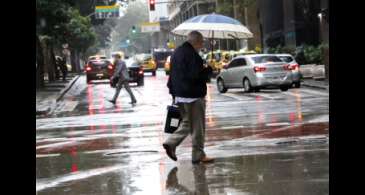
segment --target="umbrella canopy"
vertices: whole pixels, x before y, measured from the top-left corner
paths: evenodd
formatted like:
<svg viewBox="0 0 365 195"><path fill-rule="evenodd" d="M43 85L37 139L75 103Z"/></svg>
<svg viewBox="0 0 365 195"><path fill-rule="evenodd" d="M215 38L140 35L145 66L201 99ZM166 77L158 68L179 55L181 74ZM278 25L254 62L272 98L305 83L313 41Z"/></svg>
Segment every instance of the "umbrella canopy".
<svg viewBox="0 0 365 195"><path fill-rule="evenodd" d="M243 25L239 21L229 17L223 15L212 13L214 14L209 14L196 16L186 21L175 28L172 32L177 35L187 36L189 32L195 30L201 32L204 37L207 38L230 39L243 39L252 38L253 34Z"/></svg>

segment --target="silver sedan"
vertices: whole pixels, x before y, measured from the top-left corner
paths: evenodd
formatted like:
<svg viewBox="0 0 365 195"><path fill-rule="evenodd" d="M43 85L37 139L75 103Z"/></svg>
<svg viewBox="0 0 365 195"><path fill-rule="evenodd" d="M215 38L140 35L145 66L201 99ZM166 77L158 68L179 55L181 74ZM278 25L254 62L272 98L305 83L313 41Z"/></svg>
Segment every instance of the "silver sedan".
<svg viewBox="0 0 365 195"><path fill-rule="evenodd" d="M302 75L300 71L300 67L298 63L296 62L294 57L290 54L276 54L276 56L280 58L283 61L289 64L290 64L291 68L293 83L294 87L296 88L300 88L301 84L301 81Z"/></svg>
<svg viewBox="0 0 365 195"><path fill-rule="evenodd" d="M250 55L238 56L232 59L232 60L221 72L217 77L217 86L220 93L224 93L230 88L244 88L245 92L258 91L263 88L279 88L283 91L287 91L292 84L292 80L291 67L289 64L284 62L276 56L272 54L256 54L254 55Z"/></svg>

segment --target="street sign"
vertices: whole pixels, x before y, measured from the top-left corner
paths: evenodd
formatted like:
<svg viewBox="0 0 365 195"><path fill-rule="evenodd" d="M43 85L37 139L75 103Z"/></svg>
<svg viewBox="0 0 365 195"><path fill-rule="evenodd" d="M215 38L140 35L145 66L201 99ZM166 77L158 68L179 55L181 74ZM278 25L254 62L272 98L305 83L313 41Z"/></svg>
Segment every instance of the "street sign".
<svg viewBox="0 0 365 195"><path fill-rule="evenodd" d="M159 22L155 22L149 23L151 22L144 22L146 23L142 23L141 26L141 31L142 33L153 32L159 32L160 30L160 24Z"/></svg>
<svg viewBox="0 0 365 195"><path fill-rule="evenodd" d="M120 15L120 6L118 5L114 5L110 6L96 6L95 9L95 18L98 19L114 18L118 18Z"/></svg>

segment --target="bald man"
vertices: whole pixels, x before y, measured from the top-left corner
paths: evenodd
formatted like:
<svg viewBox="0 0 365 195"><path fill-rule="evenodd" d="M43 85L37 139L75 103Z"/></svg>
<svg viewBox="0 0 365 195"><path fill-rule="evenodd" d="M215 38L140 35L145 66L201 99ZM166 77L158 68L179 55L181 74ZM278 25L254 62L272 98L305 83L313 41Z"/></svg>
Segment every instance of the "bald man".
<svg viewBox="0 0 365 195"><path fill-rule="evenodd" d="M199 56L199 51L203 46L203 37L201 33L197 31L193 31L188 34L188 40L176 49L171 58L170 76L167 85L171 94L179 108L182 117L182 121L178 129L172 134L168 138L163 144L167 154L172 160L176 161L177 159L175 152L177 146L191 133L192 138L192 164L212 162L214 160L206 156L204 149L205 133L205 97L207 93L207 88L206 83L212 71L211 66L203 66L203 59Z"/></svg>

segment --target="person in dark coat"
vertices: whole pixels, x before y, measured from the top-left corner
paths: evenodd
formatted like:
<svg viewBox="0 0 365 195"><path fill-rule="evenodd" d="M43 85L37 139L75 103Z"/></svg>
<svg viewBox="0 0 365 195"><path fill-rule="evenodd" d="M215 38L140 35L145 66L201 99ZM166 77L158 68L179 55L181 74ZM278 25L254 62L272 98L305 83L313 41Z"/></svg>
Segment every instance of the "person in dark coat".
<svg viewBox="0 0 365 195"><path fill-rule="evenodd" d="M209 162L213 162L212 158L207 157L204 151L205 129L205 108L206 106L205 97L207 93L207 88L206 83L208 80L209 76L212 72L212 68L209 66L205 66L203 60L199 55L199 51L203 46L203 37L201 33L197 31L193 31L188 34L188 40L178 47L172 55L171 58L171 65L170 74L167 85L169 89L169 92L178 106L182 117L182 121L179 127L163 144L167 154L171 159L176 161L177 159L175 152L177 146L186 138L188 134L191 134L193 146L192 147L192 163Z"/></svg>

